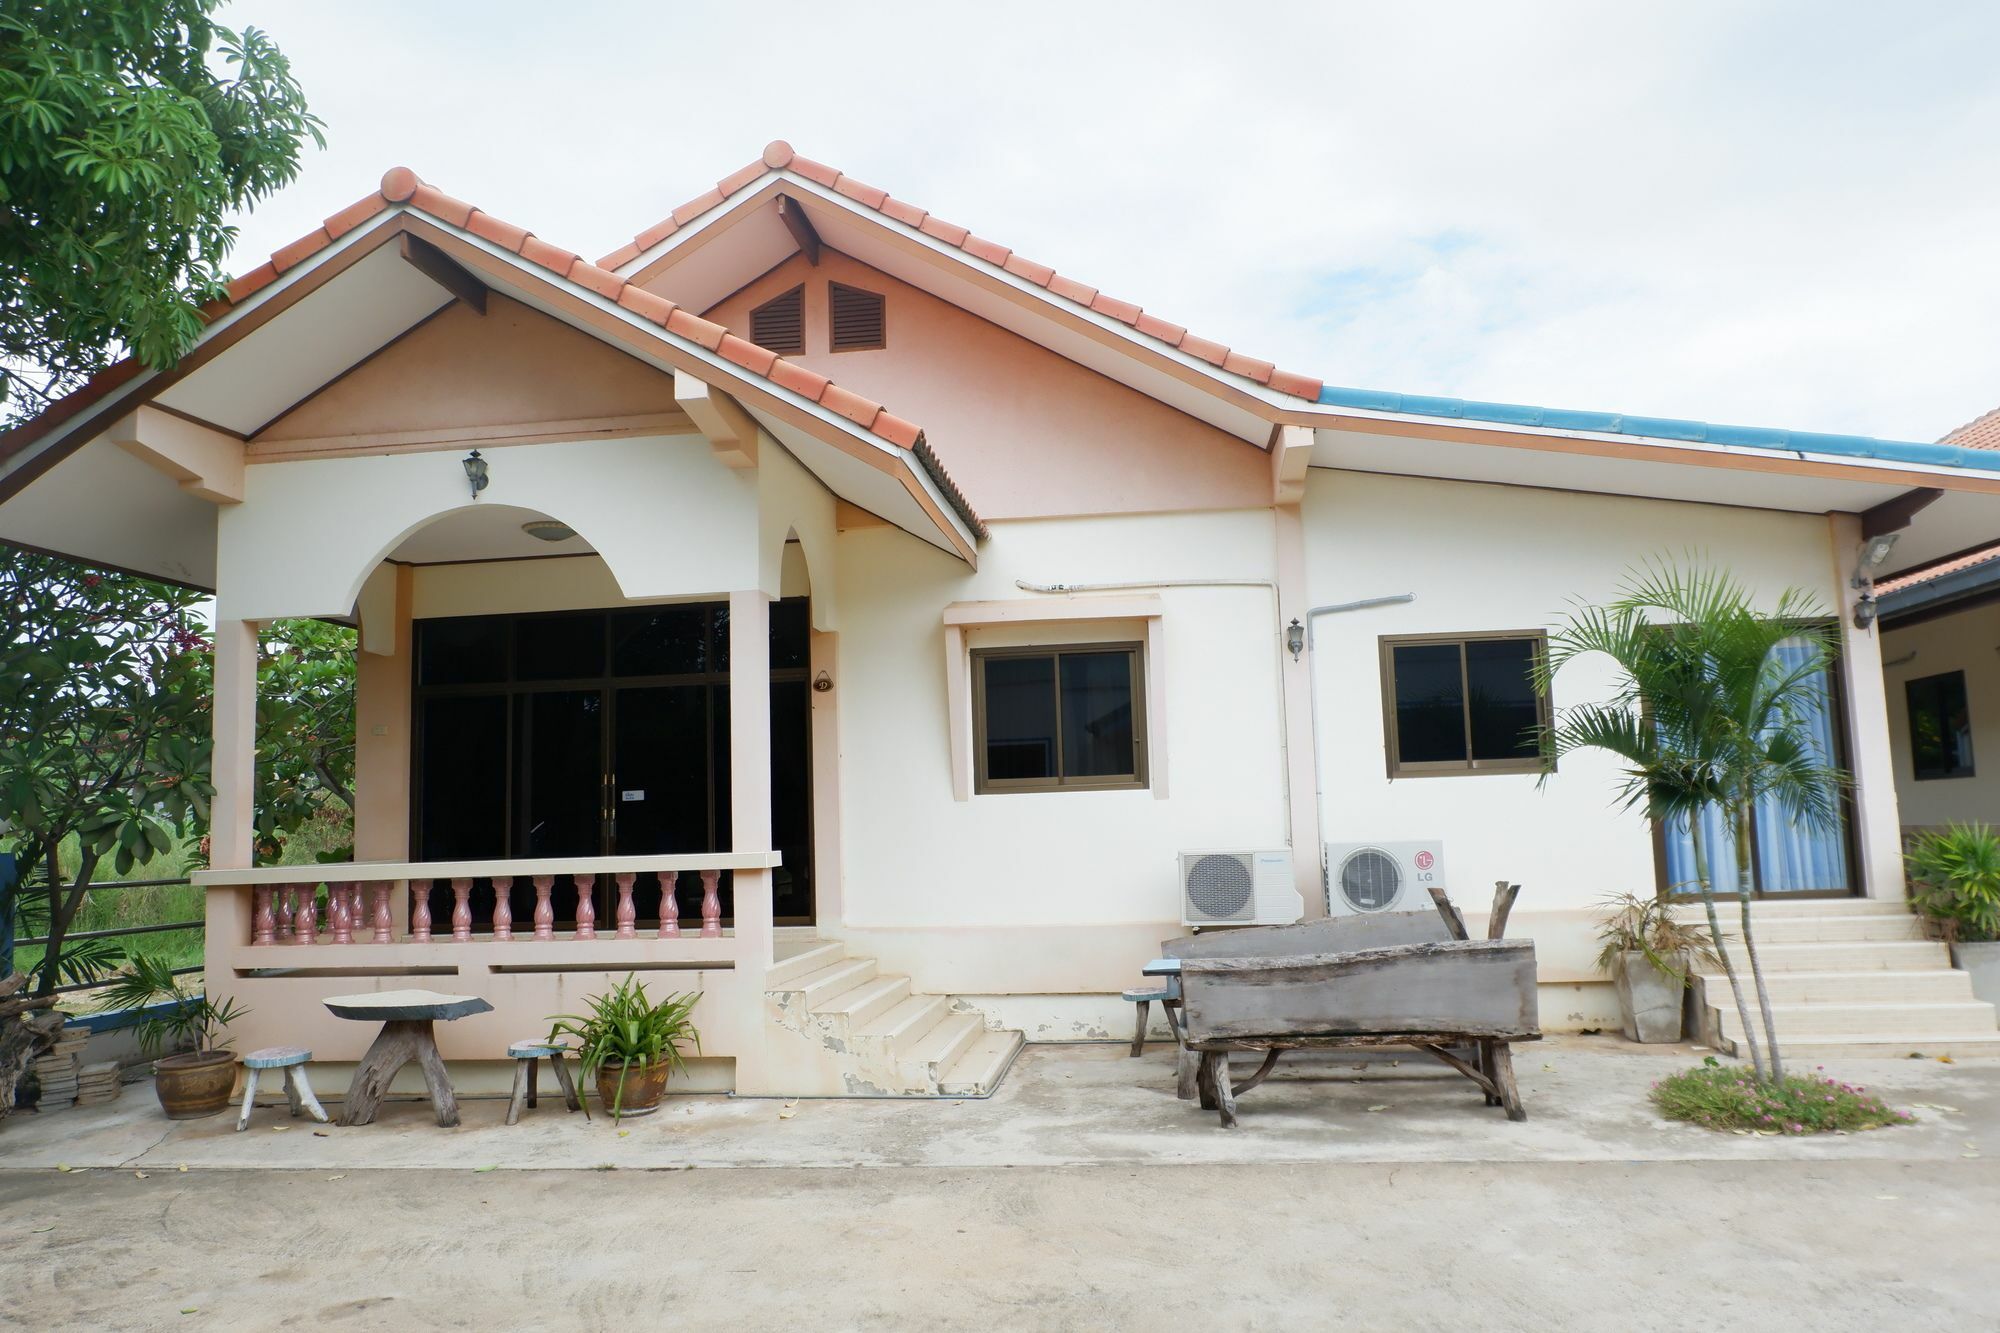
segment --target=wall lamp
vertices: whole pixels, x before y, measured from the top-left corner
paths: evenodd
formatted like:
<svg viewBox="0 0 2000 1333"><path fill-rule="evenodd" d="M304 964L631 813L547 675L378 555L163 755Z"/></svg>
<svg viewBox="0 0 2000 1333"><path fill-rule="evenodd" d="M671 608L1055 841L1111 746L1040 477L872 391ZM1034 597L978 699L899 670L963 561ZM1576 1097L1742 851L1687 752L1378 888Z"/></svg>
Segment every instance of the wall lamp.
<svg viewBox="0 0 2000 1333"><path fill-rule="evenodd" d="M489 465L476 448L462 460L462 466L469 483L472 499L477 500L481 491L489 485Z"/></svg>
<svg viewBox="0 0 2000 1333"><path fill-rule="evenodd" d="M1295 616L1286 628L1286 645L1295 663L1299 661L1305 644L1305 629L1303 623Z"/></svg>
<svg viewBox="0 0 2000 1333"><path fill-rule="evenodd" d="M1872 582L1875 570L1885 563L1897 542L1900 533L1890 532L1866 539L1861 545L1853 585L1858 588Z"/></svg>

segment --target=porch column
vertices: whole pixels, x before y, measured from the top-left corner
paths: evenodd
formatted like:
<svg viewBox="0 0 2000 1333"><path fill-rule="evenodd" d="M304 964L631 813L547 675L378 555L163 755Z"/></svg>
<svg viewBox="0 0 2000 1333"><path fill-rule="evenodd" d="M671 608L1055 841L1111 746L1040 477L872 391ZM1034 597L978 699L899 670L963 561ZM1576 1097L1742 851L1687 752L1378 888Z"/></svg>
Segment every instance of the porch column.
<svg viewBox="0 0 2000 1333"><path fill-rule="evenodd" d="M209 865L217 869L242 869L254 864L254 762L258 640L256 622L241 620L218 620L214 626L212 742L211 777L214 790L211 807Z"/></svg>
<svg viewBox="0 0 2000 1333"><path fill-rule="evenodd" d="M731 848L737 851L766 851L771 847L770 702L769 673L769 596L760 591L731 592L729 606L731 789ZM773 936L772 882L770 870L738 870L734 872L734 930L759 972L771 965Z"/></svg>
<svg viewBox="0 0 2000 1333"><path fill-rule="evenodd" d="M1274 630L1279 652L1282 732L1286 786L1288 836L1295 888L1300 893L1304 918L1324 917L1328 908L1322 881L1320 816L1310 658L1302 653L1295 661L1286 642L1289 624L1296 619L1303 628L1310 617L1301 508L1297 503L1274 507L1277 625Z"/></svg>
<svg viewBox="0 0 2000 1333"><path fill-rule="evenodd" d="M1841 683L1853 790L1856 845L1862 891L1874 899L1903 899L1906 895L1902 840L1878 625L1857 630L1852 617L1862 591L1852 587L1862 541L1860 516L1851 514L1829 514L1830 538L1836 579Z"/></svg>
<svg viewBox="0 0 2000 1333"><path fill-rule="evenodd" d="M355 859L402 860L409 856L412 711L412 567L384 564L365 583L361 599L361 632L356 656L354 810ZM397 894L399 908L405 895Z"/></svg>

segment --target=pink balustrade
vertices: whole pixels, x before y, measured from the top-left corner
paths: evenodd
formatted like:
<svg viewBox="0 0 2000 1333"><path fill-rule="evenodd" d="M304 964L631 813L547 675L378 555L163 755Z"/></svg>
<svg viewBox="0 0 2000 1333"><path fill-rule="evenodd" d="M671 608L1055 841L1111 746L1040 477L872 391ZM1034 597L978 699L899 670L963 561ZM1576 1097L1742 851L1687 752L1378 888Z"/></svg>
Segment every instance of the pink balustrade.
<svg viewBox="0 0 2000 1333"><path fill-rule="evenodd" d="M513 881L511 877L494 877L491 882L496 896L492 916L492 932L494 940L510 941L513 937L512 924L511 893Z"/></svg>
<svg viewBox="0 0 2000 1333"><path fill-rule="evenodd" d="M633 901L633 888L636 875L632 873L620 873L614 876L618 894L615 919L616 925L616 938L629 939L636 937L636 911Z"/></svg>
<svg viewBox="0 0 2000 1333"><path fill-rule="evenodd" d="M453 942L462 943L472 939L470 899L472 880L468 878L455 878L451 881L454 898L454 904L451 917Z"/></svg>
<svg viewBox="0 0 2000 1333"><path fill-rule="evenodd" d="M680 936L679 911L676 892L679 874L673 872L662 872L659 876L662 892L659 916L658 938L676 938Z"/></svg>
<svg viewBox="0 0 2000 1333"><path fill-rule="evenodd" d="M595 874L577 874L572 877L577 896L575 911L575 939L582 941L596 939L594 892Z"/></svg>
<svg viewBox="0 0 2000 1333"><path fill-rule="evenodd" d="M721 912L718 887L720 870L705 870L699 871L703 887L701 936L706 937L719 937L721 933Z"/></svg>
<svg viewBox="0 0 2000 1333"><path fill-rule="evenodd" d="M432 939L432 918L430 904L431 880L416 880L411 883L413 898L411 913L411 938L414 942L427 943Z"/></svg>

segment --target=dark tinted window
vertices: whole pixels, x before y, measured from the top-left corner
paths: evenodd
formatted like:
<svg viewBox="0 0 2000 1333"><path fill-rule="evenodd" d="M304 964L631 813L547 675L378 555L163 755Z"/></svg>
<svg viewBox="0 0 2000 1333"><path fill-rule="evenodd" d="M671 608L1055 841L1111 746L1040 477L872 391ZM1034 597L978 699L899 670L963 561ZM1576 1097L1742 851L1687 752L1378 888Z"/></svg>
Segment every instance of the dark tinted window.
<svg viewBox="0 0 2000 1333"><path fill-rule="evenodd" d="M604 674L605 624L602 614L526 616L514 620L515 679L526 681L600 678Z"/></svg>
<svg viewBox="0 0 2000 1333"><path fill-rule="evenodd" d="M771 641L770 646L770 664L773 669L806 667L809 660L809 635L808 600L803 597L775 601L770 608Z"/></svg>
<svg viewBox="0 0 2000 1333"><path fill-rule="evenodd" d="M1056 789L1068 786L1104 787L1145 786L1143 695L1138 647L1122 645L1025 653L999 650L974 653L980 790Z"/></svg>
<svg viewBox="0 0 2000 1333"><path fill-rule="evenodd" d="M1469 772L1482 770L1529 771L1540 765L1537 730L1546 715L1546 700L1537 693L1533 676L1541 645L1540 637L1509 636L1389 642L1385 658L1392 776L1407 773Z"/></svg>
<svg viewBox="0 0 2000 1333"><path fill-rule="evenodd" d="M1535 729L1540 723L1540 707L1531 676L1538 645L1530 639L1480 639L1465 642L1467 701L1473 759L1534 759L1539 752Z"/></svg>
<svg viewBox="0 0 2000 1333"><path fill-rule="evenodd" d="M985 753L987 777L1002 780L1040 779L1056 777L1056 723L1055 660L1052 656L1004 656L984 660Z"/></svg>
<svg viewBox="0 0 2000 1333"><path fill-rule="evenodd" d="M1463 760L1466 756L1463 674L1459 643L1408 644L1393 649L1393 680L1398 760L1404 764Z"/></svg>
<svg viewBox="0 0 2000 1333"><path fill-rule="evenodd" d="M506 622L491 618L473 617L418 621L416 625L419 682L426 685L470 684L496 682L506 679L508 636Z"/></svg>
<svg viewBox="0 0 2000 1333"><path fill-rule="evenodd" d="M1974 776L1971 729L1964 674L1955 671L1906 682L1906 689L1914 774L1918 780Z"/></svg>
<svg viewBox="0 0 2000 1333"><path fill-rule="evenodd" d="M1066 777L1099 777L1135 774L1132 654L1121 652L1064 654L1060 659L1063 772Z"/></svg>
<svg viewBox="0 0 2000 1333"><path fill-rule="evenodd" d="M641 611L616 613L612 619L612 673L621 676L700 674L708 670L710 650L708 635L713 618L713 607L707 604L668 605Z"/></svg>

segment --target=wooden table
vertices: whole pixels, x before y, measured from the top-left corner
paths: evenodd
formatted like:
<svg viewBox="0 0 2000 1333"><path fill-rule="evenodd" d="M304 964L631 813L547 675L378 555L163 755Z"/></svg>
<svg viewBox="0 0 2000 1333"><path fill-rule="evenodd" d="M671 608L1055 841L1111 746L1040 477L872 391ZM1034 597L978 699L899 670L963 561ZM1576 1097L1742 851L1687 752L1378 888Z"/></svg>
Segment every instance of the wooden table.
<svg viewBox="0 0 2000 1333"><path fill-rule="evenodd" d="M394 1073L414 1058L420 1064L440 1127L459 1125L459 1111L434 1036L433 1023L491 1011L492 1004L477 996L451 995L425 990L401 990L326 998L325 1006L337 1017L359 1021L380 1021L383 1027L355 1070L339 1122L343 1127L371 1124Z"/></svg>

